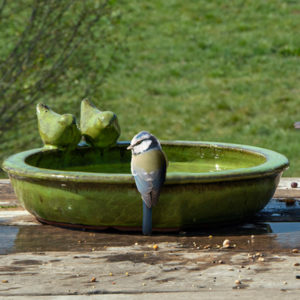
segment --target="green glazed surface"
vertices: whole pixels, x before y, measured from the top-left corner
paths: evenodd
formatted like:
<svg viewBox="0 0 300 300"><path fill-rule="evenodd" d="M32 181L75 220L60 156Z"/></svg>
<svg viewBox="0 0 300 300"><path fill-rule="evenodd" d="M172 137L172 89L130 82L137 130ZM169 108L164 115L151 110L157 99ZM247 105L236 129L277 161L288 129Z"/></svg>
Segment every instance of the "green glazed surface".
<svg viewBox="0 0 300 300"><path fill-rule="evenodd" d="M101 148L106 148L110 146L115 145L120 135L121 130L118 121L116 114L110 111L101 111L94 106L88 99L84 99L81 103L81 107L80 128L82 134L87 142L96 147Z"/></svg>
<svg viewBox="0 0 300 300"><path fill-rule="evenodd" d="M38 127L41 138L45 146L49 148L70 149L75 149L81 138L81 133L77 126L75 116L70 114L65 114L61 115L56 113L47 106L41 103L37 105L37 111Z"/></svg>
<svg viewBox="0 0 300 300"><path fill-rule="evenodd" d="M3 163L3 168L9 175L18 198L27 210L41 220L63 224L76 224L85 226L129 228L141 227L142 217L142 201L130 172L131 152L126 150L129 142L121 142L111 149L81 148L71 151L63 151L52 149L34 149L11 156ZM166 181L158 204L153 210L153 227L159 229L196 227L205 224L239 221L254 214L264 207L273 196L282 173L288 166L288 161L285 156L270 150L250 146L205 142L186 142L177 141L161 143L169 161Z"/></svg>

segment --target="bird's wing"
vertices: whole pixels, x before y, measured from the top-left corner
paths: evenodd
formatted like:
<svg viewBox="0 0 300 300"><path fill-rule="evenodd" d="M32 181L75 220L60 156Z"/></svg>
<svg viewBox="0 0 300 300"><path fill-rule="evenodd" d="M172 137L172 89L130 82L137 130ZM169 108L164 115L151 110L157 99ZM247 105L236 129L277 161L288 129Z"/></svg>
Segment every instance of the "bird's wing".
<svg viewBox="0 0 300 300"><path fill-rule="evenodd" d="M142 170L134 170L132 173L134 177L138 191L142 194L142 198L145 203L149 208L156 204L159 196L160 189L165 180L165 168L162 168L162 169L148 173Z"/></svg>
<svg viewBox="0 0 300 300"><path fill-rule="evenodd" d="M165 153L164 152L163 150L162 152L163 156L165 161L166 167L167 168L169 164L168 159Z"/></svg>

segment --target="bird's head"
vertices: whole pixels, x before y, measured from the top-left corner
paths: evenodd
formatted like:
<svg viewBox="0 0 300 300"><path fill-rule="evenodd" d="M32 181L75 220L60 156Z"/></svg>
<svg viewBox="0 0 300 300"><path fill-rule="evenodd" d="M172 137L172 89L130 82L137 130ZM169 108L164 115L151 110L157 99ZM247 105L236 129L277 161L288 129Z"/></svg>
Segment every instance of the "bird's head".
<svg viewBox="0 0 300 300"><path fill-rule="evenodd" d="M130 146L127 147L128 150L132 150L133 155L137 155L150 150L157 148L157 149L161 149L161 148L160 144L157 138L148 132L146 131L141 131L141 132L134 136L132 140L131 141Z"/></svg>

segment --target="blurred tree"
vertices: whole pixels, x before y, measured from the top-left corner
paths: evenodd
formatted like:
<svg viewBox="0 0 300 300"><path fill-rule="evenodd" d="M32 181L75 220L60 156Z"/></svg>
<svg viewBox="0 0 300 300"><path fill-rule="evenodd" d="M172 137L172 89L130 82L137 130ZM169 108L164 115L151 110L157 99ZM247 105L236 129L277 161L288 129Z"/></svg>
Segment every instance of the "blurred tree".
<svg viewBox="0 0 300 300"><path fill-rule="evenodd" d="M116 52L120 47L121 43L115 29L120 19L120 14L117 9L114 1L104 0L23 0L14 1L0 0L0 125L0 150L7 153L0 153L0 159L6 156L12 149L37 138L37 134L30 134L29 129L35 127L35 112L34 104L38 102L44 102L59 110L66 107L76 100L76 111L79 110L79 101L84 97L92 95L97 90L112 67L116 59ZM26 128L28 138L24 138L23 128Z"/></svg>

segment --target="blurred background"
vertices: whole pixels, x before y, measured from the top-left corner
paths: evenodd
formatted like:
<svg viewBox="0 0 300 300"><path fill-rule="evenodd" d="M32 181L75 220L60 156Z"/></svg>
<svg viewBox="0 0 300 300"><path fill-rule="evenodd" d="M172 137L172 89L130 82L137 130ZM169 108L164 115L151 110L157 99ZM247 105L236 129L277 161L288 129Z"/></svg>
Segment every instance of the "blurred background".
<svg viewBox="0 0 300 300"><path fill-rule="evenodd" d="M11 154L43 145L38 135L35 107L39 102L49 105L57 113L73 113L79 121L80 101L87 96L100 110L113 110L118 116L122 132L120 140L130 140L139 130L148 130L163 140L194 140L227 142L245 144L268 148L280 152L289 158L291 165L284 176L300 176L300 133L294 129L293 122L300 120L300 0L243 0L221 1L191 0L187 1L173 0L124 0L116 1L94 0L20 0L16 1L0 0L0 162Z"/></svg>

